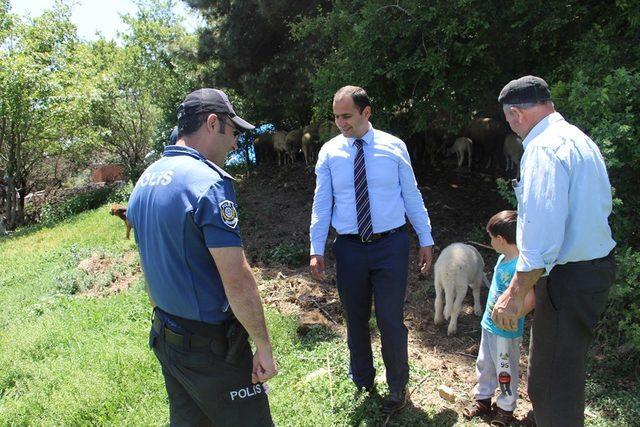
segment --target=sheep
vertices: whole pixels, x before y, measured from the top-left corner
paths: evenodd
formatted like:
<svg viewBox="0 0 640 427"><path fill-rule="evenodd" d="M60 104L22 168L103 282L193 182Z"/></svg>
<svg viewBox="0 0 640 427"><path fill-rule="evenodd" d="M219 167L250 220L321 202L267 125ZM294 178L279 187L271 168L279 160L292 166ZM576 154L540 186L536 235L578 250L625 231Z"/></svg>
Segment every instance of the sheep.
<svg viewBox="0 0 640 427"><path fill-rule="evenodd" d="M475 143L476 151L480 158L481 162L486 161L485 169L491 168L492 160L498 161L498 155L501 151L501 145L507 132L505 126L497 120L485 117L473 119L462 131L460 135L468 137Z"/></svg>
<svg viewBox="0 0 640 427"><path fill-rule="evenodd" d="M314 124L309 124L303 128L302 132L302 136L301 145L306 165L315 164L317 156L318 138L318 126Z"/></svg>
<svg viewBox="0 0 640 427"><path fill-rule="evenodd" d="M480 298L480 292L483 284L488 285L488 281L484 273L484 262L480 254L474 247L461 243L453 243L445 248L440 255L434 266L434 283L436 292L434 321L435 325L442 324L445 320L450 320L447 333L450 336L456 333L458 319L463 301L466 295L468 286L472 287L474 299L474 312L478 317L483 314Z"/></svg>
<svg viewBox="0 0 640 427"><path fill-rule="evenodd" d="M508 134L505 138L503 148L503 153L505 157L506 165L504 170L508 172L514 169L518 169L521 158L523 154L523 148L522 141L520 137L514 134Z"/></svg>
<svg viewBox="0 0 640 427"><path fill-rule="evenodd" d="M466 154L468 168L471 169L471 163L473 147L471 138L464 137L460 137L455 140L453 144L446 152L450 155L455 153L457 157L458 168L460 168L464 162L465 156Z"/></svg>
<svg viewBox="0 0 640 427"><path fill-rule="evenodd" d="M265 132L255 138L253 145L256 158L256 162L259 164L265 163L270 163L274 162L275 158L274 142L273 140L275 135L271 132Z"/></svg>
<svg viewBox="0 0 640 427"><path fill-rule="evenodd" d="M295 162L297 153L301 150L301 145L303 130L300 128L290 131L286 136L285 145L286 149L285 149L288 161L291 165Z"/></svg>
<svg viewBox="0 0 640 427"><path fill-rule="evenodd" d="M274 133L273 138L273 143L274 149L276 153L277 159L277 163L279 166L284 163L286 163L286 140L287 132L281 130Z"/></svg>

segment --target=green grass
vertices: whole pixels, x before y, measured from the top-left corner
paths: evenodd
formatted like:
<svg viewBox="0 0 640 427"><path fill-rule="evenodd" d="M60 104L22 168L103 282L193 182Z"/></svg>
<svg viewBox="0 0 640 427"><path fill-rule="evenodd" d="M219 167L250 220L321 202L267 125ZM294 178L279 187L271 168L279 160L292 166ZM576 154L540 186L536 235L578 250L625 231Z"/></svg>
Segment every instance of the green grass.
<svg viewBox="0 0 640 427"><path fill-rule="evenodd" d="M0 425L165 425L168 421L168 404L159 365L147 345L150 309L140 278L128 291L106 297L89 297L80 292L90 286L104 286L109 274L86 275L77 269L78 262L94 253L116 258L136 248L134 242L123 240L124 232L121 220L107 215L107 207L81 214L56 226L26 229L0 241L0 302ZM268 308L267 315L281 374L270 382L272 413L278 426L294 426L377 425L384 421L379 411L379 399L354 398L354 389L347 377L348 352L343 339L326 329L314 328L304 336L298 336L296 320ZM391 420L390 425L430 424L434 417L443 416L416 409ZM414 368L411 378L421 378L429 373ZM375 360L381 372L381 360Z"/></svg>
<svg viewBox="0 0 640 427"><path fill-rule="evenodd" d="M168 424L168 404L159 365L147 345L150 309L141 278L137 279L128 291L101 297L86 296L83 291L92 287L104 288L113 277L131 270L132 266L115 263L108 271L97 274L86 274L77 269L78 262L96 253L115 260L136 249L134 242L124 240L124 227L120 220L107 214L107 207L74 216L56 226L26 229L0 242L0 426L26 425L45 426L105 425L114 426L155 426ZM281 373L270 382L270 400L274 419L277 426L366 426L383 425L387 420L380 414L380 398L354 397L354 388L347 376L348 352L344 339L327 329L317 327L300 336L296 319L268 308L266 313ZM410 389L423 380L414 399L415 407L389 420L389 426L426 426L478 425L465 421L452 410L436 406L426 397L433 396L440 379L437 372L412 365ZM587 392L597 399L596 412L614 414L618 421L631 422L639 417L637 387L621 391L608 390L600 376L590 379ZM625 425L599 416L595 419L587 419L589 425ZM376 365L381 380L380 393L385 393L382 362L376 349Z"/></svg>

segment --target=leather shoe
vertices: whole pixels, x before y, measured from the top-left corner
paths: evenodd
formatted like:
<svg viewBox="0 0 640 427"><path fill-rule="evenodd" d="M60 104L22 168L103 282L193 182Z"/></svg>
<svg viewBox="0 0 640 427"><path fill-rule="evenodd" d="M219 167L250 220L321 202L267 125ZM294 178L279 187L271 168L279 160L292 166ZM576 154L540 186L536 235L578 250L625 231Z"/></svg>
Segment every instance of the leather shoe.
<svg viewBox="0 0 640 427"><path fill-rule="evenodd" d="M357 387L355 394L356 398L362 395L366 394L370 397L378 396L376 385L374 383L374 385L367 387L363 386L359 387Z"/></svg>
<svg viewBox="0 0 640 427"><path fill-rule="evenodd" d="M382 414L390 414L401 410L408 404L408 398L406 388L400 391L393 391L389 393L389 395L384 398L382 404Z"/></svg>

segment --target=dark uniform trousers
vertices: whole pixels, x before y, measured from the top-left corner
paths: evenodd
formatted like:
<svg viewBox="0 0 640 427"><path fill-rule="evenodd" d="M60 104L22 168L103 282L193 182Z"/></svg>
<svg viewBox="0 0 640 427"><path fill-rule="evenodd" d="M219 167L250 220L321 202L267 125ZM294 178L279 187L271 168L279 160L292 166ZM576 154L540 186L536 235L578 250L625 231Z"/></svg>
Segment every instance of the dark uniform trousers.
<svg viewBox="0 0 640 427"><path fill-rule="evenodd" d="M352 379L358 387L369 387L374 384L375 374L371 344L369 322L371 315L372 296L375 303L375 313L381 339L383 360L386 368L387 381L390 391L401 391L407 384L409 377L409 371L407 349L407 329L404 323L403 313L408 267L409 243L407 232L402 230L370 243L364 243L356 239L338 235L332 247L336 258L337 286L347 323L348 341Z"/></svg>
<svg viewBox="0 0 640 427"><path fill-rule="evenodd" d="M180 345L170 331L173 340L167 342L166 324L154 320L150 333L149 343L161 365L169 400L171 426L273 426L268 400L263 384L251 384L252 364L252 352L248 342L236 363L226 363L227 342L224 330L216 336L210 336L210 345L202 346L202 336L198 349L189 344L189 335Z"/></svg>
<svg viewBox="0 0 640 427"><path fill-rule="evenodd" d="M572 427L584 425L586 365L586 354L593 339L595 327L605 307L608 294L615 276L615 260L612 254L603 258L555 266L547 278L542 278L536 286L536 306L531 333L528 382L528 392L533 405L537 427Z"/></svg>

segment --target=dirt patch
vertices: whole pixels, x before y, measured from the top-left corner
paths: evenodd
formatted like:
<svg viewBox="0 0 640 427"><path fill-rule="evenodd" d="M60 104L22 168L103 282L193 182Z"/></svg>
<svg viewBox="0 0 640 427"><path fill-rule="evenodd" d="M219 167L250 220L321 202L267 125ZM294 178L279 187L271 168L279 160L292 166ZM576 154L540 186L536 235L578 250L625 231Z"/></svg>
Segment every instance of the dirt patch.
<svg viewBox="0 0 640 427"><path fill-rule="evenodd" d="M283 243L293 243L308 248L308 234L315 181L313 170L301 165L265 168L242 178L237 186L243 241L248 259L254 267L266 303L286 314L296 314L302 329L323 324L345 335L342 313L335 284L335 261L329 243L326 252L327 270L325 279L321 284L311 278L306 265L295 268L279 265L268 258L269 250ZM431 273L425 276L417 272L417 240L413 232L405 315L406 324L409 330L409 353L412 363L418 363L429 371L429 377L418 380L412 392L413 406L452 409L460 414L472 396L471 390L475 383L475 364L480 338L480 319L473 314L471 291L467 296L458 324L458 333L448 338L445 324L440 327L433 324L434 310L434 293ZM489 218L498 211L510 208L497 192L494 175L443 168L417 170L416 176L430 215L435 241L434 260L444 247L451 243L473 241L487 244L484 228ZM522 421L531 408L526 391L526 349L521 358L520 397L516 416ZM477 247L485 260L485 271L489 278L498 255L486 248ZM452 387L457 398L455 403L449 403L438 396L437 387L443 384ZM374 345L379 353L379 340L374 338ZM482 295L483 306L487 295L486 288ZM512 425L526 425L525 420Z"/></svg>
<svg viewBox="0 0 640 427"><path fill-rule="evenodd" d="M102 297L112 295L129 289L132 285L139 277L141 272L136 251L130 251L118 256L113 256L105 253L95 252L88 257L79 262L78 267L84 274L83 281L83 285L78 295L89 297Z"/></svg>

